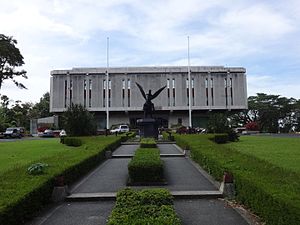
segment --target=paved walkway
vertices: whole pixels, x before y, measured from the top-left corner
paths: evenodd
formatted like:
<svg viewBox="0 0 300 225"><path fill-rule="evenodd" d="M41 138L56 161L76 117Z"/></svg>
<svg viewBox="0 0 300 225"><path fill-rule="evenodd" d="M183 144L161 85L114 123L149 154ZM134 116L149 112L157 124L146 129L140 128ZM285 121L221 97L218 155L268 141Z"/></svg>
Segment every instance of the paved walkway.
<svg viewBox="0 0 300 225"><path fill-rule="evenodd" d="M175 197L175 201L174 205L183 225L246 225L248 224L239 213L214 196L218 195L209 195L209 193L219 193L217 187L187 158L183 157L182 152L175 144L158 144L165 166L165 176L168 184L164 186L154 186L168 188ZM127 165L131 158L113 158L105 161L97 168L77 183L71 187L71 196L85 196L85 198L78 198L68 199L72 202L65 202L54 205L47 210L29 224L36 225L48 225L52 224L59 225L104 225L114 205L114 200L111 200L115 195L118 190L125 188L128 177ZM114 152L114 156L127 155L125 156L133 155L139 145L122 145ZM168 157L164 154L177 154L176 157ZM97 196L107 196L103 198L92 198ZM140 186L135 188L146 188ZM112 198L106 198L108 195Z"/></svg>

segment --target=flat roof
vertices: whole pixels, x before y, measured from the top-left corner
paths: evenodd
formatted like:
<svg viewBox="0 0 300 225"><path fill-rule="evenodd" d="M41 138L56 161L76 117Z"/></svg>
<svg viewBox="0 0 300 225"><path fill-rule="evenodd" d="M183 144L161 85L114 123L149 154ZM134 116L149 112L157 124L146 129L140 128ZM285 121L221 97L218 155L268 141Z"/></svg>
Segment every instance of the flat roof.
<svg viewBox="0 0 300 225"><path fill-rule="evenodd" d="M141 74L148 73L183 73L188 71L188 67L186 66L166 66L154 67L156 66L150 67L151 66L147 67L110 67L109 69L109 73L114 74L136 74L143 73ZM79 74L105 74L108 68L104 67L96 67L94 68L77 68L58 70L53 70L51 71L51 75ZM232 72L245 73L246 69L242 67L234 67L214 66L190 66L191 72Z"/></svg>

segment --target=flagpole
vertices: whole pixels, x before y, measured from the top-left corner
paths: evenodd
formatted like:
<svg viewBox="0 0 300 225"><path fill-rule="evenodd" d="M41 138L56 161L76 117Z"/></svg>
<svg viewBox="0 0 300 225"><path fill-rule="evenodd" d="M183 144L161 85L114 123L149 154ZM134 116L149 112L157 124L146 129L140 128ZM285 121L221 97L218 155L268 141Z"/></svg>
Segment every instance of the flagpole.
<svg viewBox="0 0 300 225"><path fill-rule="evenodd" d="M191 98L192 94L191 96L192 89L191 84L191 78L190 63L190 47L189 36L187 37L188 39L188 80L189 86L188 84L189 90L189 94L188 92L189 98L189 110L188 108L189 112L189 127L192 127L192 116L191 101L192 103Z"/></svg>
<svg viewBox="0 0 300 225"><path fill-rule="evenodd" d="M109 37L107 37L107 60L106 77L106 129L109 129Z"/></svg>

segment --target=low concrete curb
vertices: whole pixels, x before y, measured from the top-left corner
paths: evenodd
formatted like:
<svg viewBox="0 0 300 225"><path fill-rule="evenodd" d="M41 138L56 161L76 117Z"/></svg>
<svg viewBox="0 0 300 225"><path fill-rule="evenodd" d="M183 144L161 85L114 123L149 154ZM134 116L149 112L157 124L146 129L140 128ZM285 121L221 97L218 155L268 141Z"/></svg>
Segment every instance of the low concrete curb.
<svg viewBox="0 0 300 225"><path fill-rule="evenodd" d="M176 199L200 199L198 198L205 199L213 199L222 198L223 196L221 192L219 191L171 191L171 195ZM71 195L66 198L66 201L78 202L79 201L92 201L111 200L115 200L116 198L117 193L113 192L108 192L106 193L76 193Z"/></svg>
<svg viewBox="0 0 300 225"><path fill-rule="evenodd" d="M114 154L116 155L112 155L112 158L131 158L134 156L131 154L125 154L127 155L123 154L124 155L118 154ZM183 154L160 154L160 157L185 157L185 155Z"/></svg>

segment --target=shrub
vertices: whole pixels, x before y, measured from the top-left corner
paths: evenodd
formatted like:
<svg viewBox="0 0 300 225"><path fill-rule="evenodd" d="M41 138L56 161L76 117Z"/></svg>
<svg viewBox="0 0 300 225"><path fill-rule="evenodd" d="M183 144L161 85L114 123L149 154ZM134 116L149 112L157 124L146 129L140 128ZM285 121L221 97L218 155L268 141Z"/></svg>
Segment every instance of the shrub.
<svg viewBox="0 0 300 225"><path fill-rule="evenodd" d="M174 209L172 205L173 203L173 198L168 190L164 189L147 189L140 191L133 190L128 188L118 192L117 197L116 204L109 218L108 225L135 225L139 224L142 225L151 224L170 225L168 224L176 225L180 225L180 221L176 214Z"/></svg>
<svg viewBox="0 0 300 225"><path fill-rule="evenodd" d="M46 167L48 167L48 164L42 163L34 163L36 164L32 164L30 167L29 166L27 170L29 174L34 175L36 175L43 174Z"/></svg>
<svg viewBox="0 0 300 225"><path fill-rule="evenodd" d="M228 136L228 140L231 142L239 141L239 134L235 131L232 129L231 129L227 132Z"/></svg>
<svg viewBox="0 0 300 225"><path fill-rule="evenodd" d="M49 172L40 176L30 176L22 172L24 168L18 168L9 171L1 175L1 178L6 180L6 182L0 184L0 225L19 225L30 219L44 206L50 202L52 191L56 176L63 176L67 185L73 182L96 166L105 159L105 151L116 149L120 144L120 138L108 137L108 140L103 145L103 140L97 141L98 138L92 137L84 138L88 150L80 151L75 154L70 151L66 154L62 154L55 157L47 158L45 160L54 166L49 167ZM65 163L57 163L58 160L63 160ZM13 188L12 185L18 186Z"/></svg>
<svg viewBox="0 0 300 225"><path fill-rule="evenodd" d="M228 142L229 138L228 139L228 134L218 134L214 135L214 136L212 140L218 144L223 144L227 142Z"/></svg>
<svg viewBox="0 0 300 225"><path fill-rule="evenodd" d="M233 174L236 188L236 200L250 208L254 212L264 219L268 225L283 225L298 224L300 220L299 184L295 181L299 180L299 175L282 169L256 157L241 153L225 145L218 145L208 140L215 136L211 135L196 135L182 136L176 135L176 142L182 147L186 146L188 142L191 149L192 158L207 171L218 180L222 181L223 172L227 171Z"/></svg>
<svg viewBox="0 0 300 225"><path fill-rule="evenodd" d="M140 147L143 148L155 148L156 146L156 140L155 142L154 138L142 138L140 142Z"/></svg>
<svg viewBox="0 0 300 225"><path fill-rule="evenodd" d="M129 163L128 166L129 175L131 183L132 182L159 182L163 180L163 162L160 158L160 154L159 149L151 148L145 149L147 148L139 148L141 149L137 149L133 158Z"/></svg>
<svg viewBox="0 0 300 225"><path fill-rule="evenodd" d="M259 126L257 122L250 122L245 125L245 126L247 130L252 131L258 131L259 130Z"/></svg>
<svg viewBox="0 0 300 225"><path fill-rule="evenodd" d="M78 138L70 137L65 137L64 140L64 144L66 144L68 146L78 147L82 145L82 140Z"/></svg>

